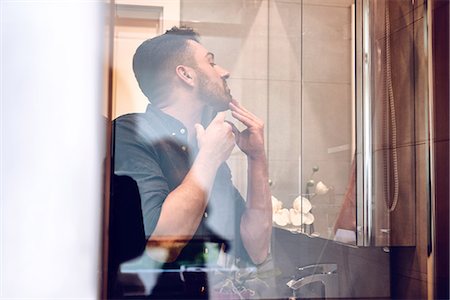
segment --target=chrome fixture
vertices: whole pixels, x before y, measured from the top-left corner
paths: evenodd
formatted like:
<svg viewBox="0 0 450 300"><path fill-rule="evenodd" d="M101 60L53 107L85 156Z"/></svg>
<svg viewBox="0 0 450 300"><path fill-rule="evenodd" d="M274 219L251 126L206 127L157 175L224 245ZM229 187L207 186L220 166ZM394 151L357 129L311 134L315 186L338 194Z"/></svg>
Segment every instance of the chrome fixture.
<svg viewBox="0 0 450 300"><path fill-rule="evenodd" d="M299 279L293 279L286 283L293 291L295 299L295 293L299 291L306 286L312 283L319 282L324 286L325 295L321 295L325 298L335 298L339 297L338 275L337 270L337 264L315 264L302 267L298 268L298 272L302 275Z"/></svg>

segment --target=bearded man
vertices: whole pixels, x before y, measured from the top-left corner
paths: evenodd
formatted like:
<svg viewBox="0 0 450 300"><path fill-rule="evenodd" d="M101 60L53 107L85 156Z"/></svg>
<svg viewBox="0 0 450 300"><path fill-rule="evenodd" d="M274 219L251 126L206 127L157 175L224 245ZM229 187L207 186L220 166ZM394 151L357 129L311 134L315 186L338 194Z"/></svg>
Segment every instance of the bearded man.
<svg viewBox="0 0 450 300"><path fill-rule="evenodd" d="M124 115L115 120L114 169L116 175L126 175L136 181L139 190L146 241L146 255L163 264L162 269L176 269L186 265L203 265L210 262L208 255L225 253L237 261L244 261L257 265L263 263L268 256L271 236L272 210L268 182L267 161L264 148L264 123L232 97L226 82L229 72L215 63L213 54L200 44L196 33L188 29L173 28L162 35L145 41L137 49L133 59L133 69L140 88L150 101L146 112ZM248 199L244 200L232 183L230 170L226 162L236 144L246 154L248 162ZM171 277L166 280L160 279L152 294L159 296L193 298L207 298L207 282L201 282L189 293ZM247 127L241 132L230 122L225 120L225 110L231 110L232 117ZM214 115L205 121L205 116L211 116L211 110ZM166 286L163 281L171 281Z"/></svg>

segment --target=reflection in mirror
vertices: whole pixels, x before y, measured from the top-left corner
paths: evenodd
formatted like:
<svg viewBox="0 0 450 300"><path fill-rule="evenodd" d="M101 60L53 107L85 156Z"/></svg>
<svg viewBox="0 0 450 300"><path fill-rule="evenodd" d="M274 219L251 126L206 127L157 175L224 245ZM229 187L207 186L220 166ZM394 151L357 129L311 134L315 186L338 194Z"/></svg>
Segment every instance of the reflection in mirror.
<svg viewBox="0 0 450 300"><path fill-rule="evenodd" d="M179 25L195 29L200 35L201 45L185 31L182 36L190 51L181 52L165 62L163 56L174 48L164 48L165 38L152 40L164 41L160 46L144 40L164 34L169 8L160 6L160 1L148 2L120 0L116 5L113 84L114 130L114 177L112 181L109 297L227 298L275 298L287 282L268 254L272 225L304 236L355 244L355 192L353 119L354 113L353 35L354 17L353 1L283 1L251 0L215 1L183 0L179 2ZM337 291L336 277L324 291ZM160 66L161 62L171 67L170 72ZM225 109L227 114L215 113Z"/></svg>
<svg viewBox="0 0 450 300"><path fill-rule="evenodd" d="M352 244L356 244L355 158L355 8L354 1L294 1L290 2L274 1L269 8L269 61L268 136L271 180L275 206L274 224L290 231L304 233L313 236ZM295 208L299 205L304 205L300 210ZM281 210L275 209L281 205Z"/></svg>
<svg viewBox="0 0 450 300"><path fill-rule="evenodd" d="M130 4L117 4L116 49L115 58L124 64L116 63L115 75L114 104L127 104L129 109L117 112L113 123L114 137L114 173L111 204L109 259L110 263L109 298L117 298L149 295L154 298L185 299L218 298L236 294L245 298L268 291L267 283L258 281L257 275L270 261L270 247L272 218L267 163L264 145L264 121L231 95L227 80L231 75L216 59L217 52L206 43L201 44L196 32L186 27L174 27L151 38L161 27L161 22L148 20L159 13L165 16L166 10L155 10ZM226 162L232 153L237 153L249 162L245 169L248 174L246 200L233 185L232 172ZM150 102L144 110L129 105L130 94L120 92L129 90L136 91L136 80L141 91Z"/></svg>

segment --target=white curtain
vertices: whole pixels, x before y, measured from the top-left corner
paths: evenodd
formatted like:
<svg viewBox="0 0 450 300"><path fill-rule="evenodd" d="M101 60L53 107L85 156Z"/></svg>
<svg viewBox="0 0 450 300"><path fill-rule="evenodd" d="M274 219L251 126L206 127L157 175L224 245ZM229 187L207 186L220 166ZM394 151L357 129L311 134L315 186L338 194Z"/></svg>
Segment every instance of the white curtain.
<svg viewBox="0 0 450 300"><path fill-rule="evenodd" d="M1 142L0 271L0 299L26 298L33 299L92 299L98 296L100 268L102 185L105 134L102 113L104 18L105 3L100 1L15 1L1 0L1 7Z"/></svg>

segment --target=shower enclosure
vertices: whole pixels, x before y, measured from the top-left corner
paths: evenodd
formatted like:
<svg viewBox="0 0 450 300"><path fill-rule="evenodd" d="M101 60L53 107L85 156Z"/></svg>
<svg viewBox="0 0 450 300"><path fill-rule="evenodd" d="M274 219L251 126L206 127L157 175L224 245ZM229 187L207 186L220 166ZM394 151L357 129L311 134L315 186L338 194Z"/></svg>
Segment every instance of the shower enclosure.
<svg viewBox="0 0 450 300"><path fill-rule="evenodd" d="M360 139L357 178L361 179L357 198L361 200L358 209L359 245L374 245L413 246L416 240L416 212L425 211L425 206L416 209L417 204L422 205L428 203L426 194L419 194L426 190L427 179L424 167L427 160L424 150L426 146L428 127L427 95L426 42L426 6L423 1L363 1L362 14L363 23L362 30L362 56L360 61L362 65L360 108L361 117Z"/></svg>
<svg viewBox="0 0 450 300"><path fill-rule="evenodd" d="M306 297L390 297L390 281L399 279L391 276L390 259L400 256L398 249L390 252L389 246L418 248L419 272L426 274L426 235L429 219L426 213L429 202L428 137L427 25L427 1L391 0L180 0L164 1L115 0L112 116L144 110L147 102L140 92L131 69L131 57L140 42L173 26L193 27L200 35L202 44L215 55L216 62L230 71L231 75L227 81L233 97L265 121L265 133L271 191L274 205L274 238L272 254L276 270L282 273L272 280L272 290L263 295L267 298L301 294L294 284L286 285L297 273L299 266L314 270L337 275L328 283L321 281L326 287L315 294L314 289L307 291ZM247 171L245 155L236 148L228 162L232 171L234 184L245 196ZM360 280L366 271L370 267L377 278L376 282L364 283ZM129 273L142 267L144 263L123 268Z"/></svg>

